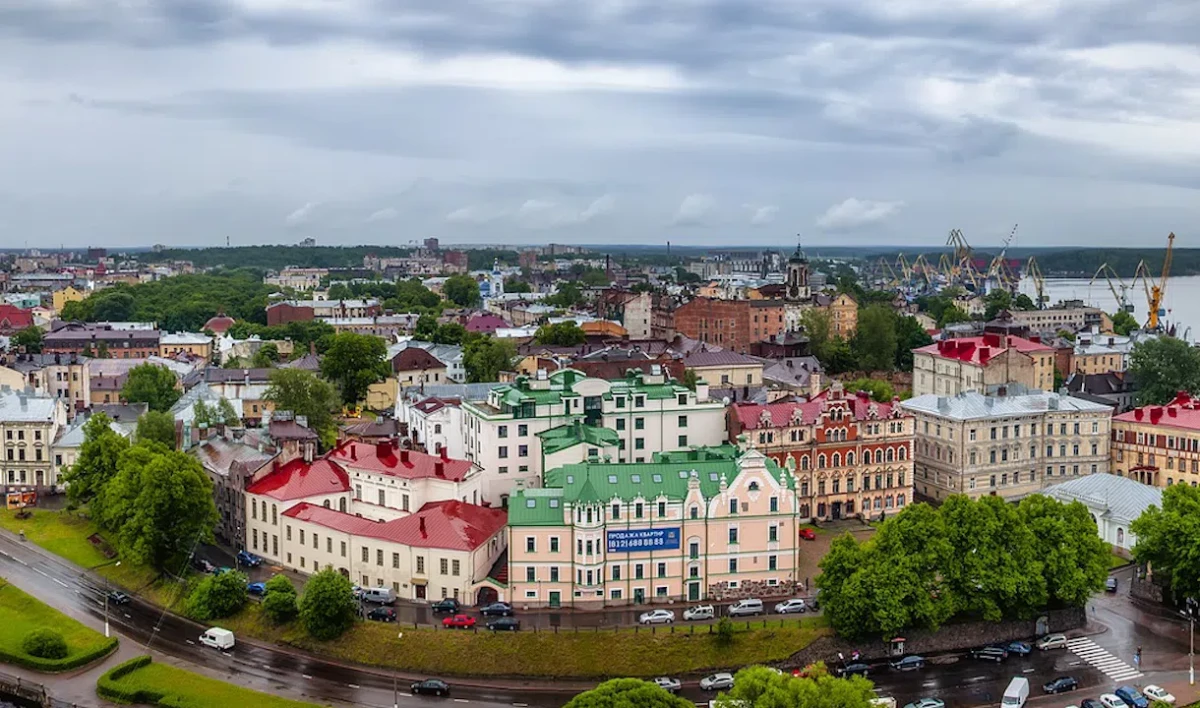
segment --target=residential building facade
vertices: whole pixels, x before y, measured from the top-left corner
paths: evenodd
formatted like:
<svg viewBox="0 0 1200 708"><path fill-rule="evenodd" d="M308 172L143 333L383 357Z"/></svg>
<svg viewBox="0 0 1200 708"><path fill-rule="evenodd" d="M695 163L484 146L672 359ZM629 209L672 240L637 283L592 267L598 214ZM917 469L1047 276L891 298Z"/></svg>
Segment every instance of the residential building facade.
<svg viewBox="0 0 1200 708"><path fill-rule="evenodd" d="M991 387L1014 383L1029 389L1054 390L1054 349L1037 340L987 333L982 336L947 339L914 350L913 395L955 396L962 392L987 390Z"/></svg>
<svg viewBox="0 0 1200 708"><path fill-rule="evenodd" d="M1200 400L1181 392L1168 405L1139 407L1114 417L1112 435L1112 455L1115 474L1127 477L1152 486L1164 487L1180 483L1194 485L1200 484Z"/></svg>
<svg viewBox="0 0 1200 708"><path fill-rule="evenodd" d="M26 393L0 389L0 442L4 449L3 459L0 463L3 472L2 487L5 492L33 492L44 493L56 491L59 485L58 472L52 462L52 444L66 425L66 406L63 399L40 396L31 396Z"/></svg>
<svg viewBox="0 0 1200 708"><path fill-rule="evenodd" d="M708 344L715 344L724 349L747 354L753 343L770 340L785 331L784 302L780 300L728 300L698 297L678 307L674 312L674 328L676 332Z"/></svg>

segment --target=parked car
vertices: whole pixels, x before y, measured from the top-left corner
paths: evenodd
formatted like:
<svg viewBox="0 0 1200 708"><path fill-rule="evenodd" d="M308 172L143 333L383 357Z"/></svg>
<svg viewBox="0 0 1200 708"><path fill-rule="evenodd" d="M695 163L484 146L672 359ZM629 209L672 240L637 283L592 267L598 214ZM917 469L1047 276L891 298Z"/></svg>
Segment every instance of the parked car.
<svg viewBox="0 0 1200 708"><path fill-rule="evenodd" d="M222 567L215 568L212 572L213 575L221 575L227 573L233 572L233 568L226 566L220 566Z"/></svg>
<svg viewBox="0 0 1200 708"><path fill-rule="evenodd" d="M1079 708L1105 708L1098 700L1088 698L1080 702Z"/></svg>
<svg viewBox="0 0 1200 708"><path fill-rule="evenodd" d="M998 647L989 646L989 647L976 648L969 651L969 656L975 659L991 661L999 663L1007 659L1008 653L1006 649Z"/></svg>
<svg viewBox="0 0 1200 708"><path fill-rule="evenodd" d="M867 678L869 672L869 665L861 662L852 662L854 663L845 664L836 668L836 672L838 676L844 676L859 675Z"/></svg>
<svg viewBox="0 0 1200 708"><path fill-rule="evenodd" d="M1028 656L1032 651L1032 646L1027 642L1015 641L1005 645L1005 649L1011 654L1015 654L1019 656Z"/></svg>
<svg viewBox="0 0 1200 708"><path fill-rule="evenodd" d="M1064 634L1051 634L1043 637L1036 642L1036 647L1040 650L1045 650L1065 648L1067 640Z"/></svg>
<svg viewBox="0 0 1200 708"><path fill-rule="evenodd" d="M519 631L521 622L513 617L501 617L486 623L486 628L492 631Z"/></svg>
<svg viewBox="0 0 1200 708"><path fill-rule="evenodd" d="M364 590L361 586L353 585L352 588L352 594L356 600L361 600L363 596Z"/></svg>
<svg viewBox="0 0 1200 708"><path fill-rule="evenodd" d="M109 591L106 596L109 604L121 606L131 602L131 598L125 593L118 591Z"/></svg>
<svg viewBox="0 0 1200 708"><path fill-rule="evenodd" d="M654 683L665 690L671 693L675 693L679 691L681 687L681 680L669 677L658 677L653 679Z"/></svg>
<svg viewBox="0 0 1200 708"><path fill-rule="evenodd" d="M808 608L815 612L819 610L820 606L820 589L817 589L812 598L807 599Z"/></svg>
<svg viewBox="0 0 1200 708"><path fill-rule="evenodd" d="M723 672L706 676L700 680L700 688L707 691L724 690L732 688L734 683L734 676L729 673Z"/></svg>
<svg viewBox="0 0 1200 708"><path fill-rule="evenodd" d="M215 566L206 560L201 558L194 558L192 561L192 567L196 570L203 573L212 573L216 570Z"/></svg>
<svg viewBox="0 0 1200 708"><path fill-rule="evenodd" d="M366 617L369 620L385 622L394 622L398 619L394 608L383 606L373 608L367 612Z"/></svg>
<svg viewBox="0 0 1200 708"><path fill-rule="evenodd" d="M925 664L925 659L920 656L913 655L904 657L890 663L891 668L901 671L910 671L924 668Z"/></svg>
<svg viewBox="0 0 1200 708"><path fill-rule="evenodd" d="M365 602L383 605L393 605L397 599L397 593L390 587L378 587L374 588L363 588L359 599Z"/></svg>
<svg viewBox="0 0 1200 708"><path fill-rule="evenodd" d="M638 620L640 624L648 625L655 624L669 624L675 622L675 614L672 610L656 609L641 614Z"/></svg>
<svg viewBox="0 0 1200 708"><path fill-rule="evenodd" d="M1110 577L1106 579L1105 588L1107 592L1113 593L1117 592L1118 586L1118 581L1115 577Z"/></svg>
<svg viewBox="0 0 1200 708"><path fill-rule="evenodd" d="M481 608L480 613L485 616L509 616L513 615L513 609L510 604L503 602L497 602L488 605Z"/></svg>
<svg viewBox="0 0 1200 708"><path fill-rule="evenodd" d="M239 564L250 567L259 567L262 563L262 559L256 555L244 550L242 550L237 552L237 560Z"/></svg>
<svg viewBox="0 0 1200 708"><path fill-rule="evenodd" d="M434 613L458 613L460 609L460 605L457 599L451 598L446 598L432 604L431 608Z"/></svg>
<svg viewBox="0 0 1200 708"><path fill-rule="evenodd" d="M683 620L688 621L704 620L713 619L715 616L715 608L711 605L702 605L685 609L682 615Z"/></svg>
<svg viewBox="0 0 1200 708"><path fill-rule="evenodd" d="M747 598L735 602L728 607L727 612L729 617L759 615L764 614L764 607L761 599L753 598Z"/></svg>
<svg viewBox="0 0 1200 708"><path fill-rule="evenodd" d="M1156 685L1148 685L1143 688L1142 692L1144 696L1153 702L1162 702L1172 706L1176 703L1176 697L1164 689Z"/></svg>
<svg viewBox="0 0 1200 708"><path fill-rule="evenodd" d="M476 618L472 616L461 614L457 614L452 616L444 618L442 622L444 628L455 628L466 629L473 628L477 622Z"/></svg>
<svg viewBox="0 0 1200 708"><path fill-rule="evenodd" d="M905 705L904 708L945 708L945 702L939 699L930 697L926 697Z"/></svg>
<svg viewBox="0 0 1200 708"><path fill-rule="evenodd" d="M1117 696L1126 704L1132 708L1149 708L1150 701L1135 688L1131 686L1126 685L1117 688L1113 693Z"/></svg>
<svg viewBox="0 0 1200 708"><path fill-rule="evenodd" d="M1079 686L1078 682L1075 678L1067 676L1062 676L1054 679L1044 684L1043 689L1045 693L1050 694L1076 690Z"/></svg>
<svg viewBox="0 0 1200 708"><path fill-rule="evenodd" d="M415 695L425 695L448 696L450 692L450 686L445 682L438 679L426 679L419 682L413 683L410 688L410 692Z"/></svg>
<svg viewBox="0 0 1200 708"><path fill-rule="evenodd" d="M798 598L794 598L779 603L775 605L775 612L779 614L799 613L803 613L807 610L805 600Z"/></svg>
<svg viewBox="0 0 1200 708"><path fill-rule="evenodd" d="M261 582L253 582L247 584L247 592L252 595L258 595L260 596L265 594L265 583Z"/></svg>
<svg viewBox="0 0 1200 708"><path fill-rule="evenodd" d="M816 540L816 534L813 528L804 527L799 530L799 537L804 540L812 541Z"/></svg>
<svg viewBox="0 0 1200 708"><path fill-rule="evenodd" d="M1127 704L1119 697L1113 694L1102 694L1099 698L1099 702L1103 708L1128 708Z"/></svg>

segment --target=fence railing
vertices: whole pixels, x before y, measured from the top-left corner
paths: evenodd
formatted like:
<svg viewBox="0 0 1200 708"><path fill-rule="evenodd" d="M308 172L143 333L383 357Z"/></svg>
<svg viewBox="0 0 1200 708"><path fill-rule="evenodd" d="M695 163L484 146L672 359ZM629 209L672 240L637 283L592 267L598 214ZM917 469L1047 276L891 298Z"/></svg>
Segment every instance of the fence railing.
<svg viewBox="0 0 1200 708"><path fill-rule="evenodd" d="M48 708L84 708L76 704L51 697L45 686L36 682L6 673L0 671L0 699L9 696L27 703L31 702Z"/></svg>

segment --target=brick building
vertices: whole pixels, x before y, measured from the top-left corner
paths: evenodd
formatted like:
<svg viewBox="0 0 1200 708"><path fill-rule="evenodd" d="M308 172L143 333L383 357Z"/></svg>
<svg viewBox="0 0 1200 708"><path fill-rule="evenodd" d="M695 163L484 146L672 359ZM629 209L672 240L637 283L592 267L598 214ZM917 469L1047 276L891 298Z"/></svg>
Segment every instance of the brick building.
<svg viewBox="0 0 1200 708"><path fill-rule="evenodd" d="M43 352L49 354L78 354L90 351L98 355L106 351L108 358L120 359L143 358L159 355L160 345L160 331L152 329L114 329L112 325L100 324L69 323L44 335Z"/></svg>
<svg viewBox="0 0 1200 708"><path fill-rule="evenodd" d="M724 300L705 298L697 298L677 308L674 313L674 327L676 332L705 343L717 345L725 349L748 354L752 344L772 339L785 332L784 302L774 300Z"/></svg>
<svg viewBox="0 0 1200 708"><path fill-rule="evenodd" d="M1181 392L1174 400L1163 406L1143 406L1116 416L1112 419L1111 465L1115 474L1128 477L1152 486L1165 487L1174 484L1200 484L1200 401Z"/></svg>

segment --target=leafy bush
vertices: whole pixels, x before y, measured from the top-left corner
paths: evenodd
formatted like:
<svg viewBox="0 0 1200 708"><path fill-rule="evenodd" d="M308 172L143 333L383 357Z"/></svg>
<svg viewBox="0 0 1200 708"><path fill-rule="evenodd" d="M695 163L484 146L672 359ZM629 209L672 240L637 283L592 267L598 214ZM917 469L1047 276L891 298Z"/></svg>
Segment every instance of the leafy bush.
<svg viewBox="0 0 1200 708"><path fill-rule="evenodd" d="M66 642L61 634L49 629L42 628L31 630L22 640L22 650L31 656L46 659L62 659L68 656L69 650Z"/></svg>
<svg viewBox="0 0 1200 708"><path fill-rule="evenodd" d="M353 625L357 611L357 606L349 580L331 568L326 568L311 577L306 585L304 594L299 603L300 619L309 635L316 639L323 641L333 639L341 635Z"/></svg>
<svg viewBox="0 0 1200 708"><path fill-rule="evenodd" d="M226 572L221 574L205 577L190 594L187 601L187 612L192 618L203 621L231 616L243 607L247 599L246 575L235 572Z"/></svg>
<svg viewBox="0 0 1200 708"><path fill-rule="evenodd" d="M278 574L272 577L265 585L265 593L263 601L263 610L270 620L277 624L283 624L292 620L298 615L297 593L290 580L285 576Z"/></svg>
<svg viewBox="0 0 1200 708"><path fill-rule="evenodd" d="M717 624L716 635L717 644L724 647L732 645L734 638L734 629L732 620L728 617L722 617Z"/></svg>

